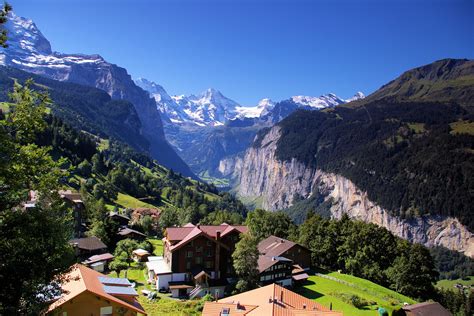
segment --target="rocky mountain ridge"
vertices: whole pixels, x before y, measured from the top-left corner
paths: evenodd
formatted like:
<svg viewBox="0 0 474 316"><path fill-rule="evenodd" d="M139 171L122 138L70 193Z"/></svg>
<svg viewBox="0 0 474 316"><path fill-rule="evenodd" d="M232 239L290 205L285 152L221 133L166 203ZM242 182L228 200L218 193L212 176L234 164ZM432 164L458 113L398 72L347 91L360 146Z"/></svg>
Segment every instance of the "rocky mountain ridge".
<svg viewBox="0 0 474 316"><path fill-rule="evenodd" d="M125 69L106 61L100 55L66 54L51 51L51 45L32 20L17 16L12 12L5 27L9 35L8 48L0 48L0 65L13 67L45 77L56 80L70 82L93 87L106 91L113 99L130 101L134 106L141 123L140 133L145 137L150 144L148 150L152 156L164 165L182 173L187 176L194 176L188 167L174 151L165 138L161 117L154 100L150 98L147 92L137 86Z"/></svg>
<svg viewBox="0 0 474 316"><path fill-rule="evenodd" d="M271 99L267 98L260 100L256 106L243 106L231 99L226 97L219 91L213 88L209 88L198 95L178 95L170 96L162 86L152 81L143 78L139 78L134 81L141 88L149 92L150 96L154 98L165 123L184 125L193 125L204 127L223 126L230 122L235 122L240 120L251 119L255 123L271 120L276 122L275 116L272 112L276 104ZM292 97L285 101L291 102L291 108L285 111L289 113L298 108L311 109L318 110L335 106L356 100L362 99L366 96L361 92L357 92L354 96L349 99L345 100L332 93L327 94L317 97L300 95Z"/></svg>

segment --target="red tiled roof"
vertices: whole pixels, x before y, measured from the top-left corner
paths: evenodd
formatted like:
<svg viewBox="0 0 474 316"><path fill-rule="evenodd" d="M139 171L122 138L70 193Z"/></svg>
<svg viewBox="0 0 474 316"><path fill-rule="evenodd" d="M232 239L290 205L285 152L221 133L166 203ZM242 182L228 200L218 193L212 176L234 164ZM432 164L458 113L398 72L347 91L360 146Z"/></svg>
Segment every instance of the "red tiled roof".
<svg viewBox="0 0 474 316"><path fill-rule="evenodd" d="M202 313L202 316L212 316L221 315L222 311L227 309L229 311L229 315L235 316L240 315L247 315L251 311L258 307L257 306L237 304L226 303L212 302L205 302Z"/></svg>
<svg viewBox="0 0 474 316"><path fill-rule="evenodd" d="M203 225L199 226L200 229L207 234L212 237L216 237L217 236L217 232L220 231L222 237L226 235L232 231L235 230L239 231L239 233L244 233L248 232L248 230L247 226L237 225L235 226L226 224L222 224L220 225Z"/></svg>
<svg viewBox="0 0 474 316"><path fill-rule="evenodd" d="M229 308L234 305L230 310L230 315L242 315L257 316L261 315L276 316L294 316L299 315L310 316L343 316L342 312L332 311L316 302L275 284L272 284L267 286L259 288L222 299L217 302L210 302L206 303L203 315L208 316L218 316L222 310L218 304L224 304L223 306ZM236 313L236 308L237 304L244 306L249 306L256 307L242 313Z"/></svg>
<svg viewBox="0 0 474 316"><path fill-rule="evenodd" d="M214 240L217 236L217 232L221 232L221 238L233 231L237 231L240 233L245 233L249 230L246 226L240 225L235 226L226 224L216 225L194 225L189 223L182 227L172 227L166 228L166 239L171 242L175 242L177 241L180 243L184 242L188 242L191 238L195 237L198 231L203 233Z"/></svg>
<svg viewBox="0 0 474 316"><path fill-rule="evenodd" d="M166 228L166 238L170 241L180 241L182 240L192 231L194 227L168 227L170 228Z"/></svg>

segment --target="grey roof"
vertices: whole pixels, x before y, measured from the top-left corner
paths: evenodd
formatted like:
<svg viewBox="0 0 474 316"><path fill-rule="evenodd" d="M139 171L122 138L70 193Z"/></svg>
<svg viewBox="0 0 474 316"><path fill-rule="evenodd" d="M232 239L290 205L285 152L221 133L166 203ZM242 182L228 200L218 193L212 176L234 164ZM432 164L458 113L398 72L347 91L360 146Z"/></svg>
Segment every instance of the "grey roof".
<svg viewBox="0 0 474 316"><path fill-rule="evenodd" d="M131 229L127 227L119 230L118 234L122 236L126 236L130 234L136 234L141 236L146 237L146 235L136 230Z"/></svg>
<svg viewBox="0 0 474 316"><path fill-rule="evenodd" d="M135 289L130 286L112 286L104 285L103 288L106 293L113 295L129 295L138 296L138 294Z"/></svg>
<svg viewBox="0 0 474 316"><path fill-rule="evenodd" d="M129 280L125 278L121 278L103 277L98 277L99 281L103 284L112 285L118 285L123 286L125 285L130 286L131 284Z"/></svg>

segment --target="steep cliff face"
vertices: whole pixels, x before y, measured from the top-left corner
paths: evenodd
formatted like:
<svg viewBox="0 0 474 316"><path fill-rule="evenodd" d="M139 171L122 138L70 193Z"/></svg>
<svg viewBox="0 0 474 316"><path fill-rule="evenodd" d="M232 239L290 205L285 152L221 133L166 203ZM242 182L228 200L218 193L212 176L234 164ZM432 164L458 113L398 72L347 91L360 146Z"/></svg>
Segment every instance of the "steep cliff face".
<svg viewBox="0 0 474 316"><path fill-rule="evenodd" d="M307 167L295 159L288 161L280 161L276 159L277 142L280 136L280 127L275 126L264 136L259 145L248 149L242 162L238 192L241 197L262 197L262 207L271 210L283 209L292 205L295 198L310 198L314 192L324 195L326 201L333 201L330 210L332 218L340 218L345 212L351 218L373 223L386 228L398 236L414 242L421 243L427 246L442 246L462 252L474 258L474 235L455 218L438 216L425 216L408 220L402 219L392 215L386 210L369 200L367 193L360 190L353 182L342 176Z"/></svg>
<svg viewBox="0 0 474 316"><path fill-rule="evenodd" d="M225 177L229 177L233 179L239 176L241 172L242 164L242 157L241 157L237 155L236 156L232 156L226 157L220 160L219 162L218 171Z"/></svg>

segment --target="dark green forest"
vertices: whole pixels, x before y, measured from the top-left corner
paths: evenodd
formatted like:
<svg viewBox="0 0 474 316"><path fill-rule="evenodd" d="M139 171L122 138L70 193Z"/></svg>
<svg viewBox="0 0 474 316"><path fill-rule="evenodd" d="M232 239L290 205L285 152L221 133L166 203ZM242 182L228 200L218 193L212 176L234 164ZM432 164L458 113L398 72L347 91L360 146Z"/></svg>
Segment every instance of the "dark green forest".
<svg viewBox="0 0 474 316"><path fill-rule="evenodd" d="M119 141L129 144L138 150L142 151L147 150L149 146L148 142L139 132L141 125L140 121L134 107L130 102L121 100L112 100L110 96L104 91L96 88L66 82L62 82L45 78L10 67L0 66L0 101L5 102L9 102L8 93L12 91L13 83L16 81L23 84L29 78L34 79L35 84L31 88L40 91L47 90L51 98L54 102L50 105L52 114L62 119L74 128L88 132L100 137L111 137Z"/></svg>
<svg viewBox="0 0 474 316"><path fill-rule="evenodd" d="M445 104L434 102L401 102L393 98L374 101L360 107L339 107L321 112L311 111L298 111L280 123L282 135L278 142L277 157L282 160L296 158L308 165L345 176L363 190L368 192L369 198L401 218L409 218L426 214L452 216L457 218L471 230L474 230L474 218L472 214L472 207L474 187L474 136L472 131L456 133L454 122L467 123L468 128L474 117L458 104Z"/></svg>

